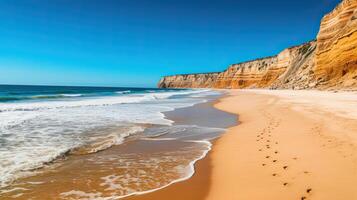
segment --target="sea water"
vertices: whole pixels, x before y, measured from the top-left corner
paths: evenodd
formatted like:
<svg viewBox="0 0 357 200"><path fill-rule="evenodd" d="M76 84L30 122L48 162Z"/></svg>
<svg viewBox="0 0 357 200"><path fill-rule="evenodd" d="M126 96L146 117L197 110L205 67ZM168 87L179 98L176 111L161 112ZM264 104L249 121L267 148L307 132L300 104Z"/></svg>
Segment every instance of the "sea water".
<svg viewBox="0 0 357 200"><path fill-rule="evenodd" d="M179 124L165 117L164 113L172 110L188 107L205 102L211 97L220 94L215 91L207 90L131 88L93 87L26 86L1 85L0 90L0 189L0 196L21 197L25 191L41 189L41 184L45 182L43 177L36 176L37 172L44 173L46 177L51 177L51 182L45 185L63 183L67 185L80 178L91 181L93 186L80 190L83 186L73 185L63 189L58 195L63 199L82 199L92 195L94 199L107 197L111 199L120 198L130 195L143 193L164 187L174 182L188 178L193 174L193 165L195 161L203 157L210 149L210 140L222 132L222 128L214 127L204 127L192 124ZM59 163L66 166L56 167L56 161L63 158L67 160ZM135 145L128 146L124 146L126 141L134 141ZM51 171L41 170L45 167L51 166ZM71 172L73 176L62 176ZM81 162L83 167L79 168L78 162ZM100 190L101 186L103 192L90 192ZM19 181L26 179L26 183ZM167 148L169 146L177 148ZM163 173L167 176L159 175Z"/></svg>

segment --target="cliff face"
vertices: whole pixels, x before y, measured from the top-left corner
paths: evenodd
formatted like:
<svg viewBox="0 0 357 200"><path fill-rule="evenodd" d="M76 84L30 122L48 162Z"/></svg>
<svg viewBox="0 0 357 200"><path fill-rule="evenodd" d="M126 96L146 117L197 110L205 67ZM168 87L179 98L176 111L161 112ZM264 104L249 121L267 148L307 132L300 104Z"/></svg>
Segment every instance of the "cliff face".
<svg viewBox="0 0 357 200"><path fill-rule="evenodd" d="M220 73L214 86L216 88L242 88L255 86L257 84L262 80L265 73L269 67L275 65L276 61L276 57L271 57L269 58L265 58L238 64L231 65L226 71Z"/></svg>
<svg viewBox="0 0 357 200"><path fill-rule="evenodd" d="M191 74L183 75L167 76L161 79L158 85L161 88L211 88L213 87L219 73L206 73L202 74Z"/></svg>
<svg viewBox="0 0 357 200"><path fill-rule="evenodd" d="M227 68L224 72L218 73L168 76L161 79L158 86L164 88L252 88L295 89L320 88L322 89L331 88L357 88L357 0L345 0L322 19L320 31L317 37L317 41L313 41L297 46L285 49L276 56L269 57L232 65Z"/></svg>
<svg viewBox="0 0 357 200"><path fill-rule="evenodd" d="M189 74L185 75L166 76L161 79L158 85L161 88L306 88L313 85L311 82L315 81L308 75L312 73L314 65L313 59L315 55L316 43L317 42L313 41L302 45L286 49L276 56L264 58L252 61L231 65L224 72L218 73Z"/></svg>
<svg viewBox="0 0 357 200"><path fill-rule="evenodd" d="M324 17L321 22L321 27L317 37L316 66L314 72L322 87L353 87L357 85L357 0L345 0L340 4L330 13L325 16Z"/></svg>

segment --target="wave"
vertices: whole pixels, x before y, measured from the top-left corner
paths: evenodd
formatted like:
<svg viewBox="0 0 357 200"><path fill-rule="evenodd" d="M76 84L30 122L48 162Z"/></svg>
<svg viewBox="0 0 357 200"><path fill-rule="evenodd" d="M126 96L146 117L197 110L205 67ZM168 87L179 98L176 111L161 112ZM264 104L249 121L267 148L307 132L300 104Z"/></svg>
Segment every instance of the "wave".
<svg viewBox="0 0 357 200"><path fill-rule="evenodd" d="M72 155L81 155L94 153L105 150L115 145L119 145L123 143L125 139L132 135L139 133L144 131L144 127L140 126L133 126L131 127L126 127L107 135L101 136L92 137L92 141L85 145L75 148L71 149L69 153Z"/></svg>
<svg viewBox="0 0 357 200"><path fill-rule="evenodd" d="M109 133L105 130L101 132L101 135L91 136L87 138L83 138L82 144L72 145L58 149L52 149L52 151L43 151L40 149L38 153L36 148L31 149L37 155L41 157L32 157L30 162L21 162L20 161L18 165L14 165L10 168L2 169L0 168L0 188L5 187L10 184L18 178L27 177L37 172L35 171L55 162L57 160L62 159L70 155L83 155L95 153L109 148L115 145L119 145L124 143L125 139L131 136L139 133L145 131L143 126L134 125L130 126L126 125L127 126L120 127ZM20 154L28 155L28 149L24 149L26 150ZM5 164L7 163L0 163L0 167ZM20 157L22 155L17 155Z"/></svg>
<svg viewBox="0 0 357 200"><path fill-rule="evenodd" d="M62 96L67 97L80 97L84 95L82 94L61 94Z"/></svg>
<svg viewBox="0 0 357 200"><path fill-rule="evenodd" d="M29 97L27 98L30 99L52 99L63 98L78 97L82 96L82 94L59 94L55 95L37 95Z"/></svg>
<svg viewBox="0 0 357 200"><path fill-rule="evenodd" d="M30 111L47 109L79 107L94 106L105 106L119 104L137 103L153 101L167 99L175 96L190 95L208 92L210 90L186 90L188 91L166 92L149 93L137 94L129 94L121 96L112 96L100 97L84 99L80 99L76 101L52 101L30 102L22 102L7 104L0 104L0 112L19 111ZM53 98L53 99L66 97L62 94L58 95L43 95L33 96L32 99L36 99Z"/></svg>
<svg viewBox="0 0 357 200"><path fill-rule="evenodd" d="M30 100L34 100L39 99L37 100L52 99L70 98L76 97L80 97L83 95L81 94L56 94L54 95L42 95L24 96L0 96L0 102L6 102L17 101Z"/></svg>
<svg viewBox="0 0 357 200"><path fill-rule="evenodd" d="M131 93L131 90L128 90L124 91L118 91L114 93L121 94L127 94Z"/></svg>

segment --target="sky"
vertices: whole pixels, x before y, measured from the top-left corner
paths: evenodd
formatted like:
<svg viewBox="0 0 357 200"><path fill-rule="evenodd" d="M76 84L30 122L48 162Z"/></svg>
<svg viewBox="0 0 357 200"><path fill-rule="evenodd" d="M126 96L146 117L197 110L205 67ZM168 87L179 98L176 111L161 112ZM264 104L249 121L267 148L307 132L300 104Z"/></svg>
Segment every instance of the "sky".
<svg viewBox="0 0 357 200"><path fill-rule="evenodd" d="M223 71L228 65L258 58L277 54L285 48L315 39L318 32L321 18L338 4L341 0L301 0L297 1L275 0L264 1L258 0L93 0L0 0L0 84L55 85L155 87L161 76L178 74Z"/></svg>

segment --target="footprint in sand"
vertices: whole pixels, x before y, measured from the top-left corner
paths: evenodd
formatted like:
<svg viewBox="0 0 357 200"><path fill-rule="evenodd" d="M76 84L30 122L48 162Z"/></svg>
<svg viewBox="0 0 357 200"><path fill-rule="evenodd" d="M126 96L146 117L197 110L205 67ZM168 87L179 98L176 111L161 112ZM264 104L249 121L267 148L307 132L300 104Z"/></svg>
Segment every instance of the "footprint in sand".
<svg viewBox="0 0 357 200"><path fill-rule="evenodd" d="M288 167L289 166L284 166L283 168L285 171Z"/></svg>
<svg viewBox="0 0 357 200"><path fill-rule="evenodd" d="M277 160L273 160L274 163L278 161Z"/></svg>
<svg viewBox="0 0 357 200"><path fill-rule="evenodd" d="M276 154L278 154L278 151L273 152Z"/></svg>
<svg viewBox="0 0 357 200"><path fill-rule="evenodd" d="M282 184L285 186L287 186L289 184L286 182Z"/></svg>
<svg viewBox="0 0 357 200"><path fill-rule="evenodd" d="M309 187L306 191L306 193L309 193L307 194L311 193L312 189L310 188ZM306 200L308 198L306 196L302 196L301 199L302 200Z"/></svg>

